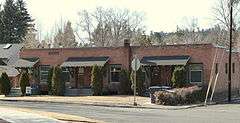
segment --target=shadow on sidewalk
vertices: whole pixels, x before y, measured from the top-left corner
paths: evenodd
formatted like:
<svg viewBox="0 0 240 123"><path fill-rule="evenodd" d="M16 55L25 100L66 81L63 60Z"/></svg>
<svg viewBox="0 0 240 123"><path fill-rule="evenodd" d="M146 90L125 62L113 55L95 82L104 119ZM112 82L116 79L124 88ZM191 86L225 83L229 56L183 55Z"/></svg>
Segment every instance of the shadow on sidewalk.
<svg viewBox="0 0 240 123"><path fill-rule="evenodd" d="M2 119L0 119L0 123L10 123Z"/></svg>

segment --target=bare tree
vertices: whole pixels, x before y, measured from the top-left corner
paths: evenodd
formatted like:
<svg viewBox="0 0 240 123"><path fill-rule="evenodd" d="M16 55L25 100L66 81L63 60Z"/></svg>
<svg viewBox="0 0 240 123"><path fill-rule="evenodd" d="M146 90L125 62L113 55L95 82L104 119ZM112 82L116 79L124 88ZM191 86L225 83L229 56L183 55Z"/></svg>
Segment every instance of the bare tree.
<svg viewBox="0 0 240 123"><path fill-rule="evenodd" d="M228 35L230 28L230 2L233 2L233 10L234 8L233 15L233 46L235 46L237 45L238 33L239 33L237 29L239 28L239 26L240 22L238 21L240 18L240 11L239 0L218 0L218 3L213 7L214 17L214 18L220 27L218 31L221 34L216 34L219 36L226 36L226 38L223 38L221 37L217 39L224 39L220 42L223 46L227 46L230 44L228 43L229 35Z"/></svg>
<svg viewBox="0 0 240 123"><path fill-rule="evenodd" d="M88 38L88 42L94 46L118 46L122 44L123 39L127 38L132 39L134 39L135 33L139 30L144 30L143 21L143 15L137 12L130 12L129 10L125 9L124 10L120 9L115 9L111 8L109 9L105 9L101 7L98 7L94 12L90 12L86 10L85 10L79 13L80 20L79 22L79 26L81 30L87 34Z"/></svg>
<svg viewBox="0 0 240 123"><path fill-rule="evenodd" d="M30 26L27 33L23 42L24 46L24 48L37 48L39 46L40 42L38 41L36 35L37 37L37 30L35 29L33 23L31 27Z"/></svg>
<svg viewBox="0 0 240 123"><path fill-rule="evenodd" d="M57 48L60 47L66 47L68 48L77 47L77 43L78 44L76 41L73 29L71 25L71 23L69 20L64 27L63 31L61 28L58 28L58 31L54 38L53 47Z"/></svg>
<svg viewBox="0 0 240 123"><path fill-rule="evenodd" d="M228 30L229 30L230 26L230 2L232 1L234 3L233 6L234 10L233 17L233 29L236 30L239 26L239 20L238 22L240 15L239 11L240 7L239 4L239 0L218 0L218 2L213 8L213 10L214 18L223 29Z"/></svg>

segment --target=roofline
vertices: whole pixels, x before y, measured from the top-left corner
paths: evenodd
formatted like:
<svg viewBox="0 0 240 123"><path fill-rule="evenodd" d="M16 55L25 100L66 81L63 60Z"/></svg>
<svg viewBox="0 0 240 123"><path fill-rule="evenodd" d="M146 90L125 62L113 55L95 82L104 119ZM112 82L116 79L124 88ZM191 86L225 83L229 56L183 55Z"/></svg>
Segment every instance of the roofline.
<svg viewBox="0 0 240 123"><path fill-rule="evenodd" d="M68 48L21 48L24 50L72 50L87 49L113 49L120 48L124 48L124 46L120 46L116 47L110 46L112 47L84 47ZM132 48L137 48L142 47L151 48L164 47L168 47L183 46L202 46L206 45L215 47L214 46L212 43L203 43L201 44L176 44L164 45L160 45L144 46L129 46Z"/></svg>

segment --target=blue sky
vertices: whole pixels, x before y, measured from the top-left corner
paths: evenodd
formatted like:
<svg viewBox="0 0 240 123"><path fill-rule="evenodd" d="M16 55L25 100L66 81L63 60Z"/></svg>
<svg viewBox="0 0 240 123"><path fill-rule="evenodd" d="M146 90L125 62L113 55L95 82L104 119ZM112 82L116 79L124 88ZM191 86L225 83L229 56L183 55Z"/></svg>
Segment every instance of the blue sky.
<svg viewBox="0 0 240 123"><path fill-rule="evenodd" d="M112 7L113 8L126 8L135 11L143 12L145 15L145 20L144 22L147 28L147 31L153 30L154 31L175 31L178 24L181 28L188 23L186 18L197 17L200 28L207 28L213 26L212 11L212 7L218 0L26 0L27 6L30 13L34 18L38 28L41 28L41 31L45 34L47 32L51 33L55 25L61 23L61 20L65 21L68 20L72 21L73 24L77 23L78 19L77 13L83 9L92 10L99 6L106 8ZM5 0L0 0L1 1Z"/></svg>

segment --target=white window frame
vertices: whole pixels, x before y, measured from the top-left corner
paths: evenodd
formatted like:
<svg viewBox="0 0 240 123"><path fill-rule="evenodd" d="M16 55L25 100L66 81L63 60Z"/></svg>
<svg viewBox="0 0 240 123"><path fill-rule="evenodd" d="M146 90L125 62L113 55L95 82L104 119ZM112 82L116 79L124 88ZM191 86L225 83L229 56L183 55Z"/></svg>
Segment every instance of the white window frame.
<svg viewBox="0 0 240 123"><path fill-rule="evenodd" d="M44 72L45 75L43 76L47 75L48 77L49 71L50 70L46 71L44 70L43 72L42 67L49 67L49 70L51 66L49 65L40 65L39 68L39 72L40 76L39 74L40 79L40 83L47 83L47 79L43 79L42 76Z"/></svg>
<svg viewBox="0 0 240 123"><path fill-rule="evenodd" d="M68 73L70 78L69 79L70 82L71 77L70 73L69 68L64 68L63 70L62 68L62 73Z"/></svg>
<svg viewBox="0 0 240 123"><path fill-rule="evenodd" d="M193 70L191 69L191 65L190 64L189 77L189 82L193 84L202 84L203 80L203 63L202 65L201 63L202 67L201 69L197 69ZM194 73L194 71L197 72L201 72L201 81L199 82L193 82L192 79L192 75L191 77L192 70ZM196 62L195 66L197 64ZM194 65L193 63L192 65Z"/></svg>
<svg viewBox="0 0 240 123"><path fill-rule="evenodd" d="M110 82L113 83L119 83L121 81L118 82L112 81L112 73L115 72L116 73L117 71L120 75L120 73L122 69L122 65L118 64L114 65L115 64L111 65L110 66L110 72L109 70L110 74ZM120 68L120 70L114 71L113 72L111 68L115 68L113 67L118 68Z"/></svg>

